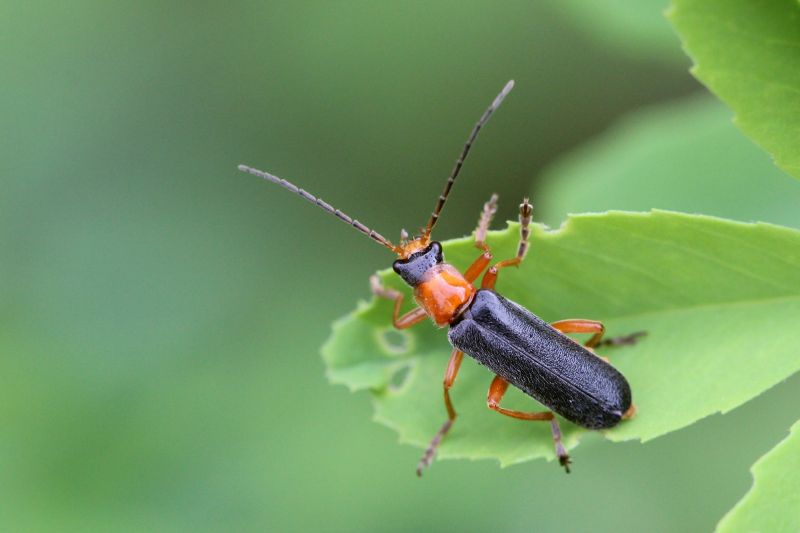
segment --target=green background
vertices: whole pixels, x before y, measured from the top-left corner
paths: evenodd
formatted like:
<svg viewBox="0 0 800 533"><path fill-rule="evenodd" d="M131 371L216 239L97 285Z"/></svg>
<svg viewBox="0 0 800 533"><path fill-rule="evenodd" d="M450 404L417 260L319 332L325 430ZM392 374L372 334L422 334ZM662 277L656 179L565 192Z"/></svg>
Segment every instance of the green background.
<svg viewBox="0 0 800 533"><path fill-rule="evenodd" d="M471 232L482 202L494 191L502 195L498 220L514 217L520 197L541 187L536 177L561 155L603 131L629 110L703 91L679 61L653 61L606 46L552 2L386 3L308 1L228 4L139 2L5 3L0 12L0 180L0 525L2 529L375 531L442 530L567 531L604 530L693 531L710 529L750 486L749 465L781 439L796 416L798 377L728 415L716 416L645 445L588 439L575 451L572 476L543 460L500 470L494 462L438 462L422 481L413 474L420 450L397 444L394 433L372 422L369 396L327 385L318 349L330 332L330 323L369 295L367 277L393 259L384 250L289 194L236 171L237 163L248 163L285 176L395 240L401 226L413 231L424 222L471 125L508 78L518 85L479 141L437 229L439 239ZM709 195L706 212L725 212ZM647 202L637 208L681 206ZM534 196L534 204L546 206L549 198Z"/></svg>

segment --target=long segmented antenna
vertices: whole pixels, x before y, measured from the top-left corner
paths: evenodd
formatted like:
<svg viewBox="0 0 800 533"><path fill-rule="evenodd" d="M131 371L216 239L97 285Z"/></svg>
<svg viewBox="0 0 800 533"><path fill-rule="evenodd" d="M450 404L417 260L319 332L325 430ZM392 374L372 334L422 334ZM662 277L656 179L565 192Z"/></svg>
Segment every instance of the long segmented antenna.
<svg viewBox="0 0 800 533"><path fill-rule="evenodd" d="M257 176L263 179L281 186L323 209L372 239L378 243L388 248L394 252L398 252L399 248L394 245L380 234L335 208L323 200L314 196L286 180L266 172L244 165L239 165L238 170Z"/></svg>
<svg viewBox="0 0 800 533"><path fill-rule="evenodd" d="M504 87L480 118L472 130L464 146L462 151L453 168L442 193L439 197L437 203L425 230L423 231L422 238L428 239L437 221L454 183L470 150L472 145L481 129L488 121L493 113L499 106L514 86L514 81L510 80Z"/></svg>

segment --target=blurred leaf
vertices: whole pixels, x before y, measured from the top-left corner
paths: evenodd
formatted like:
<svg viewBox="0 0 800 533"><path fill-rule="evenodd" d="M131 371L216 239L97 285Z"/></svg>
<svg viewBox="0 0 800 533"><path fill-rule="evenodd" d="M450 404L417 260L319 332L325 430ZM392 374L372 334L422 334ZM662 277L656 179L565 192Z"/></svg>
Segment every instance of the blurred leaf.
<svg viewBox="0 0 800 533"><path fill-rule="evenodd" d="M566 0L553 5L563 11L582 29L603 43L628 56L652 59L659 59L675 63L682 63L687 61L680 50L679 40L665 18L664 13L668 5L668 0L642 0L635 2L628 2L624 0Z"/></svg>
<svg viewBox="0 0 800 533"><path fill-rule="evenodd" d="M736 111L736 124L770 153L779 167L800 179L800 152L796 149L800 141L800 107L797 103L800 90L800 6L796 0L777 0L766 2L753 2L749 0L674 0L668 16L682 37L686 51L694 61L693 74Z"/></svg>
<svg viewBox="0 0 800 533"><path fill-rule="evenodd" d="M544 174L543 184L534 195L536 215L552 226L559 224L568 213L595 212L611 209L644 210L655 208L701 213L745 221L762 221L800 227L800 183L774 167L768 155L731 124L731 112L714 98L705 95L633 113L604 134L561 159Z"/></svg>
<svg viewBox="0 0 800 533"><path fill-rule="evenodd" d="M573 216L557 231L534 225L530 256L520 269L503 271L497 290L549 321L572 317L603 319L611 336L647 329L649 337L635 346L603 351L630 380L639 416L605 433L610 440L651 439L690 424L713 413L729 411L800 370L793 330L800 308L800 232L766 224L744 224L708 217L657 211L649 213L613 213ZM376 420L397 430L402 441L425 447L445 417L440 385L450 349L444 334L424 325L386 338L390 328L391 303L383 300L364 305L334 325L333 335L322 349L331 382L347 385L351 390L370 389L374 393ZM472 362L466 362L452 391L459 418L440 451L440 457L497 458L504 465L539 457L553 458L549 427L508 419L486 409L485 396L492 374ZM517 245L517 225L513 222L507 230L491 233L490 241L496 258L512 257ZM445 243L448 260L462 269L478 254L469 237ZM530 410L539 408L518 390L509 395L508 407ZM583 429L565 423L565 442L572 448ZM384 270L383 279L391 286L400 287L396 275Z"/></svg>
<svg viewBox="0 0 800 533"><path fill-rule="evenodd" d="M747 531L794 532L800 530L800 420L790 429L790 435L758 460L751 469L754 479L752 488L720 522L716 531L721 533Z"/></svg>

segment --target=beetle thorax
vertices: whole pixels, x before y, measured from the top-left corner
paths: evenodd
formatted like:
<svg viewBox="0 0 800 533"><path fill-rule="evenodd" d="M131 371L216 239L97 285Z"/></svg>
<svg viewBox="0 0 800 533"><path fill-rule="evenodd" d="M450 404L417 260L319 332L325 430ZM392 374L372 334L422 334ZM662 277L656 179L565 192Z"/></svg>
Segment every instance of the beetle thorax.
<svg viewBox="0 0 800 533"><path fill-rule="evenodd" d="M422 282L414 288L414 294L415 300L426 312L437 325L441 327L448 325L475 295L475 289L456 268L449 264L443 263L434 266L427 271Z"/></svg>
<svg viewBox="0 0 800 533"><path fill-rule="evenodd" d="M441 244L435 241L430 243L427 247L412 254L407 258L398 259L393 265L393 269L400 275L407 284L414 288L414 296L416 301L426 312L438 326L442 327L451 322L472 298L475 292L474 288L455 267L444 262Z"/></svg>

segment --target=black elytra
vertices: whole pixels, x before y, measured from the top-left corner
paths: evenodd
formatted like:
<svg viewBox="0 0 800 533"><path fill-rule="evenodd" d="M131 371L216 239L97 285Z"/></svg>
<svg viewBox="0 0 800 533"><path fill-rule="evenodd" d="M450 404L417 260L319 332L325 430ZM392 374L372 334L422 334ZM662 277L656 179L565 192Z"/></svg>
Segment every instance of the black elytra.
<svg viewBox="0 0 800 533"><path fill-rule="evenodd" d="M631 405L631 392L629 384L621 373L583 346L572 340L526 309L488 289L481 289L476 294L471 304L447 333L450 343L510 383L566 419L587 429L605 429L617 425Z"/></svg>

